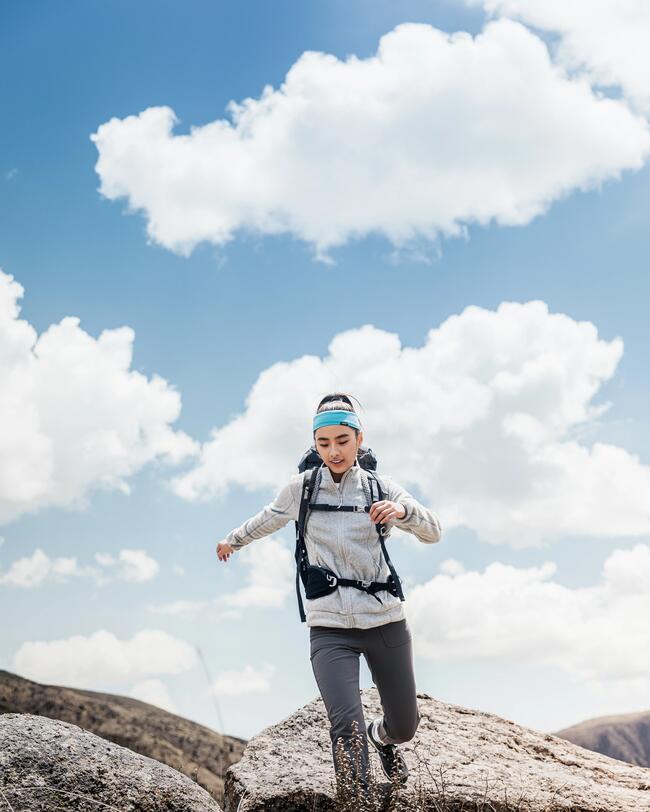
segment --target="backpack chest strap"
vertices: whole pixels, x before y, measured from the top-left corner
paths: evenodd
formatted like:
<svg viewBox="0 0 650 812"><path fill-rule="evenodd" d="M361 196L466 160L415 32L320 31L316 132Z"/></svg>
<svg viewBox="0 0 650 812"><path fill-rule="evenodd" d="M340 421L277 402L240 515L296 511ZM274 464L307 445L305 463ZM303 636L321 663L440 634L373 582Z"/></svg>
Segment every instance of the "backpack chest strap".
<svg viewBox="0 0 650 812"><path fill-rule="evenodd" d="M337 505L317 503L313 503L309 504L309 510L339 511L356 512L370 512L370 506L366 505L363 506L359 505Z"/></svg>

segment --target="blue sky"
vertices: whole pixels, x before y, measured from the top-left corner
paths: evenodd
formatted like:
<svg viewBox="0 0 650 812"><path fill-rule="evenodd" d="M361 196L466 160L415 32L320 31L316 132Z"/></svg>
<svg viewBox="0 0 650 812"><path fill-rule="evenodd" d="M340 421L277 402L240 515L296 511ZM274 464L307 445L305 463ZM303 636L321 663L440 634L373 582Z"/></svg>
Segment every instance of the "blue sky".
<svg viewBox="0 0 650 812"><path fill-rule="evenodd" d="M489 17L478 2L6 3L0 15L2 87L0 266L3 276L0 604L7 618L0 635L0 666L44 682L133 694L230 733L248 738L318 694L309 663L307 626L299 623L290 559L293 525L219 564L213 550L227 532L258 511L293 470L311 438L308 425L320 393L333 377L364 403L369 443L387 471L440 514L444 534L440 545L426 546L395 532L393 561L408 581L418 688L437 698L497 713L540 730L554 730L595 715L647 709L647 639L640 620L648 606L647 107L622 68L604 80L598 53L579 50L584 29L604 22L579 16L565 52L554 50L566 21L512 14L479 40ZM312 67L327 95L307 98L319 127L310 140L283 109L280 87L305 52L369 61L382 37L404 23L422 23L391 38L400 116L362 131L383 78L362 86L368 103L354 123L335 106L342 93L324 56ZM304 163L262 131L262 113L252 110L259 153L237 141L236 160L250 160L251 184L219 162L227 144L191 140L191 130L227 118L229 101L257 100L269 85L275 106L267 119L287 127ZM404 36L421 37L410 47L424 60L444 49L431 32L467 31L468 42L490 42L498 58L483 68L485 87L456 70L463 60L462 42L448 47L449 75L411 100L418 84L403 79ZM543 98L539 122L516 119L524 99L490 110L530 53ZM122 123L127 117L168 106L179 120L167 140L155 131L150 144ZM354 187L330 188L324 153L349 161L350 134L360 138ZM388 333L417 352L415 369L402 356L389 368L378 348ZM275 594L258 605L242 589L274 568ZM514 369L524 394L516 407L497 404ZM195 231L204 207L213 221L233 217L227 234ZM195 649L198 644L215 686L219 719ZM367 375L349 373L345 353L367 359ZM26 349L25 323L44 338L41 352ZM311 170L316 181L307 197L292 196ZM335 215L339 244L328 245L325 224ZM178 252L176 227L182 225L192 250ZM300 359L313 358L314 379L305 381ZM395 430L394 415L415 414L405 430ZM114 119L101 146L89 137ZM381 195L371 178L395 175ZM325 363L336 337L344 357ZM534 58L549 48L551 71ZM277 164L285 180L269 192ZM392 228L414 228L401 242ZM461 234L444 233L453 219ZM372 684L364 663L361 686ZM187 136L187 156L175 148Z"/></svg>

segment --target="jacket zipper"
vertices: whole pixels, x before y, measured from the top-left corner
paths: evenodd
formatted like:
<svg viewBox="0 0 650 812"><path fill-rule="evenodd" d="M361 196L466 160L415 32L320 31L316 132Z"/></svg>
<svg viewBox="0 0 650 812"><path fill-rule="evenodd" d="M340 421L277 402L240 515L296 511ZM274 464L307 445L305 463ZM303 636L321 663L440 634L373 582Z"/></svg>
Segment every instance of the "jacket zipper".
<svg viewBox="0 0 650 812"><path fill-rule="evenodd" d="M343 480L349 471L347 471L339 484L338 491L339 489L339 505L342 505L343 501ZM348 618L351 613L351 605L347 605L347 602L344 601L344 593L341 593L342 601L344 608L344 613ZM346 571L347 569L347 558L345 554L344 543L340 543L340 547L341 551ZM341 524L343 513L339 513L339 524L337 529L340 535L341 531ZM339 534L339 540L341 538Z"/></svg>

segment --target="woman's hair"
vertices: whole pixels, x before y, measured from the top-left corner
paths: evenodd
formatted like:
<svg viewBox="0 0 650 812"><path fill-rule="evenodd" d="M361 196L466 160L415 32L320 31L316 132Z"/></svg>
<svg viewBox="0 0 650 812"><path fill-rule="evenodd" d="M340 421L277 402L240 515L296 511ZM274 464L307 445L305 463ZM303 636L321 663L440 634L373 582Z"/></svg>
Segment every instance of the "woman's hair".
<svg viewBox="0 0 650 812"><path fill-rule="evenodd" d="M317 408L316 413L333 410L355 411L352 403L349 396L344 393L331 393L322 398ZM358 437L359 431L356 427L352 427L356 437ZM354 398L360 406L361 405L357 398Z"/></svg>

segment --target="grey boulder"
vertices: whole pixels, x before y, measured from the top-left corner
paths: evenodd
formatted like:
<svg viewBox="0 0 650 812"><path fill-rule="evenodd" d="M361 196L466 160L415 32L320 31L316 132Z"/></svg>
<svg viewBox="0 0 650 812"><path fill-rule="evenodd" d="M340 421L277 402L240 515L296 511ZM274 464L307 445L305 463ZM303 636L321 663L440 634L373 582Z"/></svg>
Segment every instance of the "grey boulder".
<svg viewBox="0 0 650 812"><path fill-rule="evenodd" d="M564 739L516 724L497 715L439 701L424 693L417 694L422 718L414 739L400 746L409 767L409 778L405 788L392 787L380 771L377 754L370 748L372 769L380 792L377 809L432 810L477 810L531 812L650 812L650 769L631 765L583 748ZM225 810L253 812L260 810L334 810L335 787L328 719L320 696L278 724L266 728L249 741L240 761L230 766L225 775ZM360 690L366 721L382 713L376 687ZM386 806L387 799L395 804Z"/></svg>
<svg viewBox="0 0 650 812"><path fill-rule="evenodd" d="M203 789L189 778L164 764L103 739L73 724L36 715L8 713L0 715L0 807L15 812L51 812L57 810L139 812L221 812L218 803Z"/></svg>

